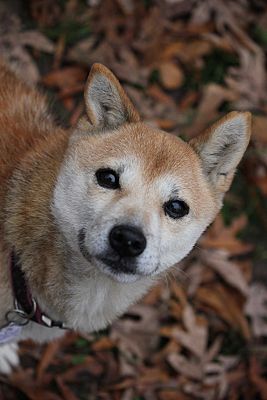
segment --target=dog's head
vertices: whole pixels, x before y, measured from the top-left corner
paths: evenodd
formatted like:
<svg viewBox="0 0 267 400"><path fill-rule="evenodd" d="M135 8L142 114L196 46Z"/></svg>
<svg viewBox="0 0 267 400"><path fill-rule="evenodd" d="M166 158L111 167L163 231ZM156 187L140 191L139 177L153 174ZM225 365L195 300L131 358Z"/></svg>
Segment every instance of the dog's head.
<svg viewBox="0 0 267 400"><path fill-rule="evenodd" d="M101 65L95 64L90 73L85 91L86 118L82 118L71 137L68 151L55 188L53 203L53 212L64 237L73 251L83 256L88 262L88 270L96 268L119 282L132 282L145 276L155 276L180 261L192 248L201 234L214 218L221 207L224 194L229 188L236 168L248 144L250 133L250 113L232 112L218 122L203 134L187 143L172 135L149 126L141 122L138 114L117 80L110 71Z"/></svg>

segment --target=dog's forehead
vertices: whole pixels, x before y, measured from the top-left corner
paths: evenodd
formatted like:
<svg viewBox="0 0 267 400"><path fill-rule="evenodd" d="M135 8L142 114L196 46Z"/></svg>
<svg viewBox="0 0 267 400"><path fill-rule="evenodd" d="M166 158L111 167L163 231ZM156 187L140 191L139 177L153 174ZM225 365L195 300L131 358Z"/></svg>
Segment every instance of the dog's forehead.
<svg viewBox="0 0 267 400"><path fill-rule="evenodd" d="M193 149L187 143L176 137L163 131L158 130L143 123L135 123L126 125L115 131L98 134L81 139L76 147L77 160L80 168L86 168L91 165L98 167L106 165L109 161L120 160L127 166L127 159L129 165L131 165L134 158L141 166L143 174L149 181L156 179L167 174L179 174L186 173L188 180L191 174L195 174L196 170L200 170L199 160Z"/></svg>

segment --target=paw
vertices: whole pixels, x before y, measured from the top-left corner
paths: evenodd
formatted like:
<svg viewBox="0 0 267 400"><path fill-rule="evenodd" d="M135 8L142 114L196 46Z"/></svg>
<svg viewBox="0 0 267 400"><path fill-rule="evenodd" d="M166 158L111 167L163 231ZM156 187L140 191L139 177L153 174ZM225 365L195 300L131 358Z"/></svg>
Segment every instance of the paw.
<svg viewBox="0 0 267 400"><path fill-rule="evenodd" d="M6 344L0 345L0 373L7 374L11 372L14 367L18 366L19 362L19 358L17 353L18 349L18 347L17 343L10 343Z"/></svg>

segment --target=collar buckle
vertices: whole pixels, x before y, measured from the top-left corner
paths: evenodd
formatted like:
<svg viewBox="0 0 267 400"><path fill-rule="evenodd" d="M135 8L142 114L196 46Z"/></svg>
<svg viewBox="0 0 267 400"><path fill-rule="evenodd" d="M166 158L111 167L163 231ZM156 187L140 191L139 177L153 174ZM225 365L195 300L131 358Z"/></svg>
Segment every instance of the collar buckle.
<svg viewBox="0 0 267 400"><path fill-rule="evenodd" d="M15 299L14 304L14 309L7 312L5 317L8 322L11 323L22 326L26 325L32 318L35 314L37 307L36 301L32 298L32 302L33 306L32 310L30 313L26 313L23 309L21 309L17 300L18 299Z"/></svg>

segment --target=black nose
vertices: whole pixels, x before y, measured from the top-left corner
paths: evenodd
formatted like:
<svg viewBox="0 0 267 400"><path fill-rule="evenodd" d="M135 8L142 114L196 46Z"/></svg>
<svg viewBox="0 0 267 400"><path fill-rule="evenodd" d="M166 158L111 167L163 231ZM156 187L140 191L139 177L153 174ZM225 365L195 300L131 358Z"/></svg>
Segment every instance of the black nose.
<svg viewBox="0 0 267 400"><path fill-rule="evenodd" d="M146 246L146 239L142 232L138 229L136 227L124 225L119 225L112 228L109 235L109 239L111 247L122 257L136 257L140 255L145 250Z"/></svg>

